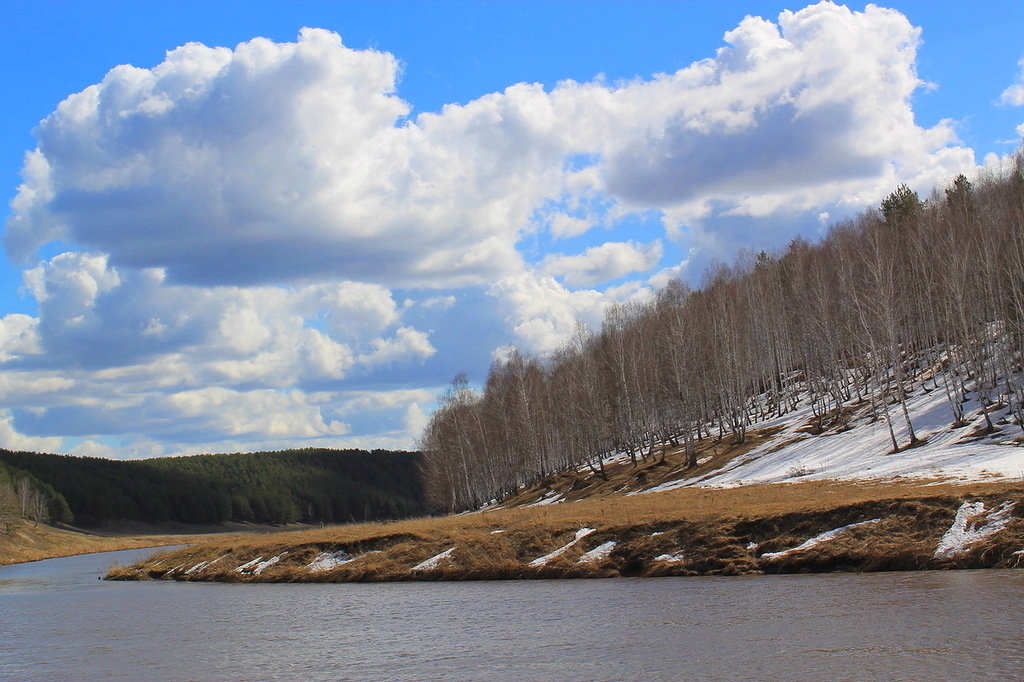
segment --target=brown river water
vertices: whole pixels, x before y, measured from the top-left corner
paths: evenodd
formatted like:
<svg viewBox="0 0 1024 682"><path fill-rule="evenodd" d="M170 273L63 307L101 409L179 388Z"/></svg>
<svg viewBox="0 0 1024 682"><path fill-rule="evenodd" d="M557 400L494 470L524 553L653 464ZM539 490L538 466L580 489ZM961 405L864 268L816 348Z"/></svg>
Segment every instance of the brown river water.
<svg viewBox="0 0 1024 682"><path fill-rule="evenodd" d="M1024 571L964 571L774 576L440 583L239 585L161 582L115 583L96 580L114 562L129 563L147 552L134 551L89 555L0 568L0 680L96 679L163 680L275 679L468 680L853 680L876 679L927 680L1023 679L1024 675Z"/></svg>

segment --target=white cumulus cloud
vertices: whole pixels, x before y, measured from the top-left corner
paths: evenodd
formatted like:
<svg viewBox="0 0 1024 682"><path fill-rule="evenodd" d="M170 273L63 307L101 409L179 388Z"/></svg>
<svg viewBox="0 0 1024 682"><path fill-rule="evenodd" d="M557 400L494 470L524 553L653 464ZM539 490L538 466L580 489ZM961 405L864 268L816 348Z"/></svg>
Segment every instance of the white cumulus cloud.
<svg viewBox="0 0 1024 682"><path fill-rule="evenodd" d="M662 246L660 240L645 245L634 242L607 242L599 246L588 248L582 254L566 256L557 254L547 256L542 266L543 271L553 276L563 278L567 284L577 287L591 286L612 280L634 272L647 272L657 265L662 256Z"/></svg>
<svg viewBox="0 0 1024 682"><path fill-rule="evenodd" d="M153 70L118 65L99 83L67 98L38 127L39 148L28 156L5 239L11 254L23 258L54 237L69 239L110 255L117 266L164 268L172 281L205 284L245 284L336 276L363 281L479 281L483 273L517 266L513 237L529 211L531 194L507 192L517 172L503 152L537 145L519 138L531 132L500 123L521 107L515 95L502 95L420 125L400 125L410 106L394 94L398 63L390 53L345 48L336 33L304 28L296 43L275 43L259 37L229 50L192 43L173 50ZM451 128L451 119L492 132L506 130L503 151L492 133L474 140Z"/></svg>
<svg viewBox="0 0 1024 682"><path fill-rule="evenodd" d="M603 292L587 289L572 291L564 287L549 275L526 273L520 275L504 278L493 285L489 292L505 312L517 346L528 352L543 355L552 353L564 345L576 331L580 322L594 329L598 329L607 307L620 301L641 299L650 294L649 290L633 283Z"/></svg>

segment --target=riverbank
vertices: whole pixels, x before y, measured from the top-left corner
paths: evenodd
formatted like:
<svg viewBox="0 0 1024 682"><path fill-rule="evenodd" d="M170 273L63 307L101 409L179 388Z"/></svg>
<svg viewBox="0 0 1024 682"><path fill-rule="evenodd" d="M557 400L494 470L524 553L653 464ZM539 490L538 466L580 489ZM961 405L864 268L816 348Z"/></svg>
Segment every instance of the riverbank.
<svg viewBox="0 0 1024 682"><path fill-rule="evenodd" d="M205 536L190 534L112 534L60 527L19 519L12 522L10 532L0 534L0 565L5 565L91 553L174 545L192 542Z"/></svg>
<svg viewBox="0 0 1024 682"><path fill-rule="evenodd" d="M13 521L9 532L0 533L0 565L6 565L100 552L189 544L218 538L223 542L233 542L246 535L279 531L276 527L239 524L215 526L191 526L183 524L160 525L136 523L126 523L99 529L82 529L66 526L60 527L18 519Z"/></svg>
<svg viewBox="0 0 1024 682"><path fill-rule="evenodd" d="M501 579L680 575L730 575L797 572L912 570L947 568L1012 568L1024 564L1024 486L1020 483L854 483L831 480L720 489L688 488L636 496L607 497L562 504L487 510L462 515L238 537L229 542L217 537L128 567L114 569L107 578L122 580L160 579L235 582L320 582Z"/></svg>

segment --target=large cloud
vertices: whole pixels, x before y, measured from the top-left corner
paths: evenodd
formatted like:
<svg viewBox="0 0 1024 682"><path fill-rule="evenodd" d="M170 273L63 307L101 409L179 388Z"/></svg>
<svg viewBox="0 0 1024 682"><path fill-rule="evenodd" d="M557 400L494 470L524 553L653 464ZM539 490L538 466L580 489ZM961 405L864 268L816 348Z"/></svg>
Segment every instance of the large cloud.
<svg viewBox="0 0 1024 682"><path fill-rule="evenodd" d="M552 95L571 101L582 116L585 109L604 110L607 118L597 122L615 132L581 129L581 134L602 140L603 172L608 192L633 206L669 208L720 202L719 211L738 210L755 215L833 203L865 189L877 193L880 180L909 179L923 183L973 166L971 150L947 148L956 139L948 122L927 130L915 124L910 97L921 84L913 67L920 33L900 13L869 5L862 14L826 2L795 12L782 12L777 23L749 16L724 37L730 45L719 50L716 57L649 81L630 83L611 91L601 84L567 85Z"/></svg>
<svg viewBox="0 0 1024 682"><path fill-rule="evenodd" d="M339 276L362 281L426 283L479 281L483 274L514 267L518 260L511 239L530 211L530 192L511 192L510 181L520 181L512 151L539 149L514 122L521 103L514 91L417 125L398 125L409 106L393 94L397 65L391 54L348 49L329 31L304 29L297 43L279 44L257 38L232 50L189 44L174 50L153 70L119 65L103 81L67 98L38 128L39 149L26 159L25 177L5 239L11 254L22 258L54 237L68 239L105 253L119 266L164 268L172 281L203 284L248 284ZM482 131L472 140L471 128Z"/></svg>
<svg viewBox="0 0 1024 682"><path fill-rule="evenodd" d="M0 348L25 348L20 360L11 360L14 365L97 368L129 366L162 359L176 359L184 366L177 380L198 385L240 383L284 387L306 380L343 378L355 367L425 359L436 352L424 332L407 327L394 328L402 316L389 291L378 285L352 282L324 283L289 289L268 286L252 288L228 287L203 288L167 284L160 269L115 269L104 255L65 252L25 272L26 285L39 303L39 320L16 314L0 320L0 330L8 333Z"/></svg>
<svg viewBox="0 0 1024 682"><path fill-rule="evenodd" d="M780 15L778 23L747 16L714 57L653 79L620 84L563 82L551 92L527 83L409 120L409 106L395 94L397 63L389 53L346 48L335 33L305 28L295 44L256 39L230 49L191 44L175 49L153 70L119 65L97 84L67 98L38 128L39 149L28 156L5 242L13 255L24 258L50 239L65 238L110 255L114 265L164 268L170 281L204 284L248 284L330 277L395 285L447 286L484 283L523 268L515 244L545 200L571 199L599 187L609 201L635 208L671 208L718 200L722 209L761 215L780 209L820 207L903 178L923 182L963 170L974 162L970 150L948 148L954 137L947 123L925 130L915 124L909 98L920 84L913 68L919 33L900 13L870 6L861 14L827 2ZM558 214L549 226L558 235L579 234L587 224Z"/></svg>

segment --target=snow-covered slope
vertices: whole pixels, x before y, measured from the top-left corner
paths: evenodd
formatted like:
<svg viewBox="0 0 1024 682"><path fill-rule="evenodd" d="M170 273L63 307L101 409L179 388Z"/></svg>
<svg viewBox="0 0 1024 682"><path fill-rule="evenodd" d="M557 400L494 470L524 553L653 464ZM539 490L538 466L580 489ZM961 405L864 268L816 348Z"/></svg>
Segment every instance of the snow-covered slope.
<svg viewBox="0 0 1024 682"><path fill-rule="evenodd" d="M1000 430L982 438L975 436L984 425L984 417L977 403L964 404L968 424L952 428L952 411L943 391L919 392L909 398L908 407L916 434L924 444L892 453L887 424L882 419L871 421L864 417L854 421L846 431L811 435L806 432L811 415L807 407L781 418L753 425L751 429L783 427L777 435L717 470L671 481L636 492L643 493L670 490L686 486L727 487L764 483L774 483L819 479L860 480L901 478L976 481L1002 478L1024 480L1024 449L1019 439L1024 433L1018 425L1008 422L1006 410L990 410L990 416ZM901 446L910 441L902 417L897 417L893 407L893 426Z"/></svg>

